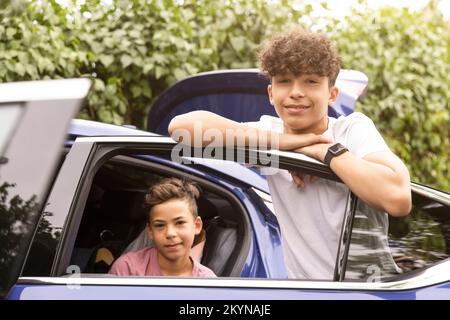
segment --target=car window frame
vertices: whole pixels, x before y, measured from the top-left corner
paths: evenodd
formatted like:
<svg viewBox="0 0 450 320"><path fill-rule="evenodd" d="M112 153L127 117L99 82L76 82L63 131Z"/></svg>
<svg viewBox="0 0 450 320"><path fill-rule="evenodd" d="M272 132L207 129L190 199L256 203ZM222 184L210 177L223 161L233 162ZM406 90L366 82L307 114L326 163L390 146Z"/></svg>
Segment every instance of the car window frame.
<svg viewBox="0 0 450 320"><path fill-rule="evenodd" d="M77 234L74 230L78 230L82 217L85 205L94 176L100 167L114 157L133 155L151 154L155 150L161 149L161 143L150 142L141 146L140 150L132 148L129 143L119 143L108 144L93 142L94 138L78 138L72 146L60 171L63 174L67 172L74 175L57 180L49 198L54 200L47 206L46 210L51 212L56 211L64 211L66 216L51 272L51 276L60 276L78 270L70 268L70 259ZM220 190L235 204L240 206L240 211L246 212L246 208L233 194L222 187L216 186L199 177L192 177L193 180L199 180L205 185L209 183L209 188ZM159 171L180 175L176 168L171 168L145 161L146 169L159 167ZM234 273L242 268L245 262L245 258L242 254L237 257L235 265L231 269L230 273ZM249 241L244 239L241 252L248 252L250 245ZM250 229L250 222L245 214L244 226L247 230L247 234L251 234ZM132 161L140 161L138 158Z"/></svg>

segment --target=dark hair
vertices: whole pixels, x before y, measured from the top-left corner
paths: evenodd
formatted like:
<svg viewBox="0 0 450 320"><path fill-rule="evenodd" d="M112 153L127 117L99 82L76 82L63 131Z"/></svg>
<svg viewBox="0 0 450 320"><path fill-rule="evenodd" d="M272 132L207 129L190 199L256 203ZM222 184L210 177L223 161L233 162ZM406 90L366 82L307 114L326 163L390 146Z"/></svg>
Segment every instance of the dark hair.
<svg viewBox="0 0 450 320"><path fill-rule="evenodd" d="M277 75L281 75L289 73L296 75L311 74L315 74L329 77L329 87L334 85L340 69L341 65L340 59L336 48L324 34L314 33L298 28L291 30L291 31L274 35L271 39L263 44L258 53L258 57L260 64L260 69L264 75L270 78Z"/></svg>
<svg viewBox="0 0 450 320"><path fill-rule="evenodd" d="M197 205L196 200L200 195L200 188L194 183L186 180L182 180L177 178L165 178L158 183L149 188L148 192L145 197L145 202L149 207L149 212L151 212L151 208L156 205L163 203L172 199L178 199L186 201L188 204L192 214L193 214L194 218L198 216Z"/></svg>

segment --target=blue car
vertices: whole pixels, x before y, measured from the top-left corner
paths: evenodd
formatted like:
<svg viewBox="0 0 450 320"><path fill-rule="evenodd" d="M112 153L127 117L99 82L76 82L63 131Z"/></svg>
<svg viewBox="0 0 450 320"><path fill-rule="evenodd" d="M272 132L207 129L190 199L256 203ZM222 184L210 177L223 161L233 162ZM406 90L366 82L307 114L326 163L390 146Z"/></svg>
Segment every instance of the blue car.
<svg viewBox="0 0 450 320"><path fill-rule="evenodd" d="M326 179L341 182L339 178L323 164L302 154L272 150L259 150L232 148L211 152L179 145L166 135L168 122L175 115L200 108L213 111L238 121L255 121L263 114L274 114L266 96L266 81L254 69L218 71L196 75L176 83L155 101L148 118L148 128L151 132L83 120L71 120L81 106L90 88L89 79L77 79L0 84L0 210L0 293L2 299L171 299L194 300L217 299L275 300L280 299L450 299L450 194L412 182L413 211L407 218L390 218L389 243L392 256L399 269L395 274L385 272L376 259L380 253L376 245L377 231L364 228L364 212L358 209L363 202L354 195L349 193L347 210L344 217L333 279L321 280L288 279L283 260L281 235L266 180L259 170L268 164L267 159L275 161L281 169L300 170ZM147 277L120 277L107 274L112 264L122 253L145 247L148 243L145 230L146 216L143 198L149 186L168 176L188 178L198 183L204 191L197 204L207 234L201 262L217 274L219 278ZM351 113L358 97L364 93L368 79L360 72L345 70L339 75L338 83L343 91L330 112L332 116ZM222 160L224 154L228 155L227 161Z"/></svg>

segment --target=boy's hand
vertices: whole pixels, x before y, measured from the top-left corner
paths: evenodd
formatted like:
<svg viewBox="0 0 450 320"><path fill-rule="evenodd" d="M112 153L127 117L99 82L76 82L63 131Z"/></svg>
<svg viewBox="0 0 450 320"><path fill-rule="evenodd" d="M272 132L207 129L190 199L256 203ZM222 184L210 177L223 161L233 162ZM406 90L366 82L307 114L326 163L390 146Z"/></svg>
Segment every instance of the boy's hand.
<svg viewBox="0 0 450 320"><path fill-rule="evenodd" d="M296 184L298 188L303 189L304 189L306 185L307 175L299 171L289 171L289 173L290 173L294 183ZM312 183L318 179L320 178L318 177L309 175L309 182Z"/></svg>
<svg viewBox="0 0 450 320"><path fill-rule="evenodd" d="M295 150L303 147L310 146L318 144L322 144L331 143L332 141L328 138L322 135L318 135L311 133L306 134L281 134L279 142L279 150Z"/></svg>
<svg viewBox="0 0 450 320"><path fill-rule="evenodd" d="M323 162L328 149L333 143L318 143L310 145L304 147L298 148L293 151L299 152L308 156L316 159ZM301 172L297 171L289 171L292 177L293 181L297 186L297 187L301 189L305 188L306 184L305 183L307 179L307 175ZM313 176L309 176L309 182L311 183L319 179L319 177Z"/></svg>
<svg viewBox="0 0 450 320"><path fill-rule="evenodd" d="M328 149L332 144L333 143L316 143L318 144L314 144L295 149L294 151L297 152L304 154L308 156L316 159L322 162L323 162Z"/></svg>

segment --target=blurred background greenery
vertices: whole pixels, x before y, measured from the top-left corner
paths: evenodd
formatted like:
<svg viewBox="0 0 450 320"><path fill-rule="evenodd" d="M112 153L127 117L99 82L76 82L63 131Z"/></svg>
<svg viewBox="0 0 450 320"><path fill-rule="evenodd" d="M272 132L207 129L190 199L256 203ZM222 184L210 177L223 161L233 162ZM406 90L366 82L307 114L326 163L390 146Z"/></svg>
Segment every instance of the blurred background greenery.
<svg viewBox="0 0 450 320"><path fill-rule="evenodd" d="M411 12L407 9L390 7L370 8L364 0L346 18L318 17L312 6L297 0L264 1L260 0L180 0L176 1L162 0L67 0L63 2L55 0L0 0L0 82L87 76L94 79L94 87L79 117L117 124L132 124L145 130L146 115L153 100L165 89L176 81L195 73L218 69L256 67L255 51L261 42L275 32L284 30L294 25L325 32L338 44L343 62L343 67L362 71L370 77L367 96L357 104L357 109L372 118L392 149L408 164L413 180L448 191L450 186L450 24L437 9L437 1L431 1L423 10ZM330 10L324 2L321 10Z"/></svg>

